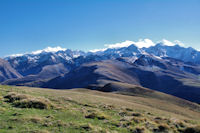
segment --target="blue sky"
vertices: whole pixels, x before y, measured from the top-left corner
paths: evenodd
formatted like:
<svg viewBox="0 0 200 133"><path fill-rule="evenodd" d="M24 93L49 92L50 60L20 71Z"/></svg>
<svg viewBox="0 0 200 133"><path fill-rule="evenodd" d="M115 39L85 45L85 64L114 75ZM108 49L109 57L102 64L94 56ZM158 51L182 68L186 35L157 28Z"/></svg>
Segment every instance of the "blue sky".
<svg viewBox="0 0 200 133"><path fill-rule="evenodd" d="M135 41L142 39L148 38L155 42L164 39L162 38L172 41L179 40L185 44L185 46L191 46L200 50L200 0L0 0L0 55L1 57L12 54L29 52L45 48L49 46L53 47L60 46L65 48L87 50L103 48L105 44L111 44L128 40Z"/></svg>

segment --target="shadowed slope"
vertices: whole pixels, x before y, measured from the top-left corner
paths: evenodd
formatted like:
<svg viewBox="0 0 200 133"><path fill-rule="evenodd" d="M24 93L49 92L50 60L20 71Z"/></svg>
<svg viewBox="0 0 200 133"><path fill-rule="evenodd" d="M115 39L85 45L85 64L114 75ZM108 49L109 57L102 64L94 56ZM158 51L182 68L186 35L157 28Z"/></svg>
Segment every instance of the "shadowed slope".
<svg viewBox="0 0 200 133"><path fill-rule="evenodd" d="M134 78L134 76L131 76L130 73L135 74L130 71L126 68L129 68L130 66L121 62L117 61L116 61L106 60L108 61L96 62L85 64L78 68L68 73L63 76L58 77L44 84L42 87L44 87L48 88L48 87L52 88L67 89L81 87L85 87L96 86L96 87L105 85L105 84L113 81L126 82L134 84L138 84L137 79Z"/></svg>
<svg viewBox="0 0 200 133"><path fill-rule="evenodd" d="M2 59L0 59L0 82L4 81L8 79L15 78L21 78L22 77L16 70L12 68L10 64L6 61Z"/></svg>
<svg viewBox="0 0 200 133"><path fill-rule="evenodd" d="M36 75L31 75L24 77L16 79L11 79L4 82L1 84L14 85L24 85L33 86L31 85L36 83L35 82L43 81L47 81L48 80L64 74L68 72L68 70L64 65L60 63L61 64L50 65L43 67L40 73Z"/></svg>
<svg viewBox="0 0 200 133"><path fill-rule="evenodd" d="M84 64L63 76L60 76L47 82L40 83L40 87L60 89L83 88L98 89L109 83L114 81L116 82L127 83L141 86L166 93L195 102L200 103L199 94L200 96L200 90L199 92L200 85L193 83L198 83L198 76L184 71L181 71L178 66L173 65L173 66L169 65L168 62L164 62L160 59L156 59L149 57L149 59L141 57L133 64L122 61L116 60L108 60L89 63Z"/></svg>

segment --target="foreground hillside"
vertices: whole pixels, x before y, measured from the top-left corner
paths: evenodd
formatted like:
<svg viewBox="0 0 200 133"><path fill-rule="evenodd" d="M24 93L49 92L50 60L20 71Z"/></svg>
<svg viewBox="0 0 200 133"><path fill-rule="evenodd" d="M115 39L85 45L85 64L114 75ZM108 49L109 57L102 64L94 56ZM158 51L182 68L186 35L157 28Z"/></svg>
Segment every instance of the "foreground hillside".
<svg viewBox="0 0 200 133"><path fill-rule="evenodd" d="M200 123L200 106L196 104L161 93L147 90L144 88L140 88L131 86L131 96L124 95L113 93L106 93L84 89L62 90L58 90L34 88L24 87L0 86L0 132L5 133L9 132L14 133L18 132L27 133L27 132L34 133L49 133L47 132L58 133L63 132L70 133L74 132L81 133L79 132L115 133L120 132L124 133L132 132L134 133L166 132L200 133L200 127L198 126ZM102 88L106 91L111 88L118 87L120 84L112 84ZM121 85L120 86L129 86L125 84Z"/></svg>

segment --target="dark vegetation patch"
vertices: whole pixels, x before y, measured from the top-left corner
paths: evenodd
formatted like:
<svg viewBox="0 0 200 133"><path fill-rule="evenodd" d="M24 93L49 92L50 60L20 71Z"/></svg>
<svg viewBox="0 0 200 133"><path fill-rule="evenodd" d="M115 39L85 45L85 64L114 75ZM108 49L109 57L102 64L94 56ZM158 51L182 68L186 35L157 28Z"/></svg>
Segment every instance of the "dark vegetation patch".
<svg viewBox="0 0 200 133"><path fill-rule="evenodd" d="M146 131L144 127L137 127L129 130L133 133L145 133L145 131Z"/></svg>
<svg viewBox="0 0 200 133"><path fill-rule="evenodd" d="M196 126L190 127L185 128L182 132L185 133L200 133L200 125Z"/></svg>
<svg viewBox="0 0 200 133"><path fill-rule="evenodd" d="M90 123L86 124L81 124L80 127L81 128L87 131L93 130L94 129L94 125L93 127Z"/></svg>
<svg viewBox="0 0 200 133"><path fill-rule="evenodd" d="M103 112L93 111L95 112L91 112L84 117L86 118L95 119L102 120L109 119L109 116L103 113Z"/></svg>

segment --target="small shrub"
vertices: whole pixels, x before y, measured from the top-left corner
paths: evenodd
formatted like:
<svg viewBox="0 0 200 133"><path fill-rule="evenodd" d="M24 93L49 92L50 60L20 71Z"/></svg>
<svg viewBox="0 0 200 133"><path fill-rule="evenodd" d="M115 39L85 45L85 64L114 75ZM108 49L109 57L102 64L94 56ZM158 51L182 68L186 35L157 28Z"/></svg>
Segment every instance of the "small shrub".
<svg viewBox="0 0 200 133"><path fill-rule="evenodd" d="M18 100L26 99L30 97L29 95L20 94L13 92L12 92L7 95L3 97L7 99L7 102L11 102L12 103Z"/></svg>
<svg viewBox="0 0 200 133"><path fill-rule="evenodd" d="M23 114L20 113L13 113L12 116L19 116Z"/></svg>
<svg viewBox="0 0 200 133"><path fill-rule="evenodd" d="M160 117L155 117L154 120L155 123L159 124L163 122L164 120L164 118Z"/></svg>
<svg viewBox="0 0 200 133"><path fill-rule="evenodd" d="M29 118L29 122L30 121L34 123L42 123L43 119L39 117L33 117Z"/></svg>
<svg viewBox="0 0 200 133"><path fill-rule="evenodd" d="M155 124L152 122L148 121L144 123L144 125L147 129L152 130L156 128L156 124Z"/></svg>
<svg viewBox="0 0 200 133"><path fill-rule="evenodd" d="M152 117L153 114L149 112L145 113L148 115L151 115Z"/></svg>
<svg viewBox="0 0 200 133"><path fill-rule="evenodd" d="M129 130L133 133L145 133L145 128L143 127L136 127L136 128Z"/></svg>
<svg viewBox="0 0 200 133"><path fill-rule="evenodd" d="M88 124L84 124L80 125L80 128L85 129L83 130L89 131L93 129L94 128L90 123Z"/></svg>
<svg viewBox="0 0 200 133"><path fill-rule="evenodd" d="M44 109L48 109L52 107L53 107L51 103L48 99L42 98L36 98L29 95L14 93L16 92L12 92L10 93L3 98L5 98L8 100L6 101L12 103L15 107L24 108L29 108Z"/></svg>
<svg viewBox="0 0 200 133"><path fill-rule="evenodd" d="M159 131L165 131L169 129L168 125L164 124L158 126Z"/></svg>
<svg viewBox="0 0 200 133"><path fill-rule="evenodd" d="M101 112L93 112L85 116L85 118L89 118L94 119L96 118L100 120L108 119L108 116Z"/></svg>
<svg viewBox="0 0 200 133"><path fill-rule="evenodd" d="M163 118L159 117L155 117L155 120L163 120Z"/></svg>
<svg viewBox="0 0 200 133"><path fill-rule="evenodd" d="M0 101L4 99L3 98L0 93Z"/></svg>
<svg viewBox="0 0 200 133"><path fill-rule="evenodd" d="M104 104L99 106L101 107L101 108L109 110L112 110L116 107L113 105Z"/></svg>
<svg viewBox="0 0 200 133"><path fill-rule="evenodd" d="M129 108L125 108L126 111L133 111L133 109Z"/></svg>
<svg viewBox="0 0 200 133"><path fill-rule="evenodd" d="M22 133L51 133L49 131L45 130L34 130L32 131L28 131L28 132L26 131L22 131Z"/></svg>
<svg viewBox="0 0 200 133"><path fill-rule="evenodd" d="M48 127L53 127L53 123L51 122L47 122L45 123L41 126Z"/></svg>
<svg viewBox="0 0 200 133"><path fill-rule="evenodd" d="M200 133L200 125L193 127L188 127L183 130L183 133Z"/></svg>
<svg viewBox="0 0 200 133"><path fill-rule="evenodd" d="M174 124L176 128L185 128L186 126L186 124L182 121L177 121L179 122L175 122Z"/></svg>
<svg viewBox="0 0 200 133"><path fill-rule="evenodd" d="M56 120L58 121L55 121L54 125L58 127L67 127L68 125L68 124L60 120Z"/></svg>
<svg viewBox="0 0 200 133"><path fill-rule="evenodd" d="M132 113L125 111L121 111L123 112L119 112L119 115L123 117L128 116L132 116Z"/></svg>
<svg viewBox="0 0 200 133"><path fill-rule="evenodd" d="M156 128L155 127L154 132L167 132L169 129L168 125L164 124L160 124L162 125L158 125L158 128Z"/></svg>
<svg viewBox="0 0 200 133"><path fill-rule="evenodd" d="M121 127L126 128L134 125L136 124L132 121L124 121L122 122L121 123Z"/></svg>
<svg viewBox="0 0 200 133"><path fill-rule="evenodd" d="M7 120L9 121L16 122L23 123L27 121L28 120L26 120L23 118L11 118Z"/></svg>
<svg viewBox="0 0 200 133"><path fill-rule="evenodd" d="M119 127L121 126L121 123L118 121L111 120L113 121L109 122L110 124L114 126Z"/></svg>
<svg viewBox="0 0 200 133"><path fill-rule="evenodd" d="M136 112L132 113L132 116L138 117L143 116L139 113L134 113Z"/></svg>
<svg viewBox="0 0 200 133"><path fill-rule="evenodd" d="M31 98L29 99L25 99L15 102L14 105L15 107L24 108L29 108L44 109L49 109L53 107L50 102L49 100L40 98L38 99Z"/></svg>
<svg viewBox="0 0 200 133"><path fill-rule="evenodd" d="M1 107L0 108L0 112L5 112L7 110L5 108Z"/></svg>
<svg viewBox="0 0 200 133"><path fill-rule="evenodd" d="M136 117L138 118L135 117L131 119L133 120L131 121L133 121L138 124L141 123L146 122L148 120L145 118L140 118Z"/></svg>

